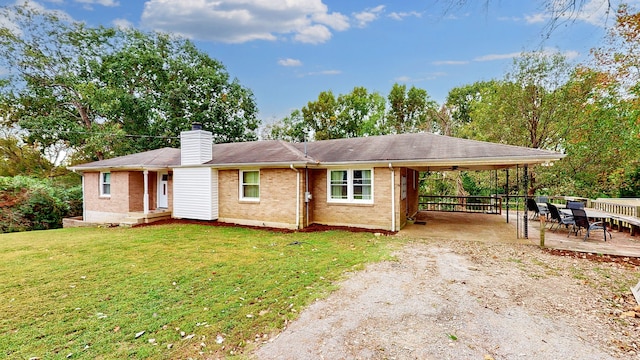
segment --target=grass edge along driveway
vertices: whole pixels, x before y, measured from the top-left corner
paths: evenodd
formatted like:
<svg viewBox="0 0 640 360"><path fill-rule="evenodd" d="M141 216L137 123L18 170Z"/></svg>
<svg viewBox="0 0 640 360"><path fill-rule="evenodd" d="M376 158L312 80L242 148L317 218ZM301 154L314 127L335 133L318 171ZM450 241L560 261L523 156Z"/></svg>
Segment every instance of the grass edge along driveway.
<svg viewBox="0 0 640 360"><path fill-rule="evenodd" d="M287 234L234 227L213 227L198 225L172 224L128 229L116 228L75 228L0 235L0 357L20 359L91 358L182 358L240 354L258 339L279 330L303 308L315 300L326 296L345 272L360 269L366 263L388 259L399 239L367 233L350 233L338 231Z"/></svg>

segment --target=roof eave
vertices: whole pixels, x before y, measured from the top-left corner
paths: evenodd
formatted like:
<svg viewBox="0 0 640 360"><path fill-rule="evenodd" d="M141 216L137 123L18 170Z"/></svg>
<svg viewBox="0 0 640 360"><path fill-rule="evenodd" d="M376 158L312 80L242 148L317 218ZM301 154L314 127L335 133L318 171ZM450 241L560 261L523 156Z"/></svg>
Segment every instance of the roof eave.
<svg viewBox="0 0 640 360"><path fill-rule="evenodd" d="M521 165L531 165L547 163L557 161L565 157L565 154L552 154L548 155L523 157L497 157L480 159L476 158L440 159L417 159L413 160L389 159L358 161L322 162L313 165L318 168L339 167L355 166L368 167L386 167L390 165L398 167L431 167L435 168L462 167L492 167L509 168Z"/></svg>
<svg viewBox="0 0 640 360"><path fill-rule="evenodd" d="M173 167L170 165L161 165L163 166L155 165L150 166L148 165L129 165L125 166L89 166L91 167L76 166L66 167L70 170L74 172L86 172L109 171L143 171L147 170L149 171L168 170Z"/></svg>
<svg viewBox="0 0 640 360"><path fill-rule="evenodd" d="M292 166L299 168L299 167L312 166L316 164L308 161L290 161L286 162L267 162L245 163L231 163L221 164L211 163L188 165L175 165L170 168L182 168L203 167L207 167L224 170L227 169L252 168L288 168Z"/></svg>

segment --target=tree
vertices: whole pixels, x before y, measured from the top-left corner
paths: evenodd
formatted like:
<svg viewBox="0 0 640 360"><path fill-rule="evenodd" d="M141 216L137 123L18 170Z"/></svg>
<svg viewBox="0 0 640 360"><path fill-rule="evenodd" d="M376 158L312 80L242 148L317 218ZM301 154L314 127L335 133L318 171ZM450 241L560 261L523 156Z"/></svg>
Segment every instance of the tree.
<svg viewBox="0 0 640 360"><path fill-rule="evenodd" d="M418 88L413 86L407 91L406 85L400 85L396 83L393 86L388 96L389 105L389 109L387 113L387 125L392 133L402 133L422 131L432 131L433 127L432 119L430 115L437 111L437 105L435 101L431 100L426 90Z"/></svg>
<svg viewBox="0 0 640 360"><path fill-rule="evenodd" d="M265 126L263 138L270 140L282 140L290 142L303 142L308 140L307 135L308 129L304 121L303 115L301 111L295 108L290 115L280 120Z"/></svg>
<svg viewBox="0 0 640 360"><path fill-rule="evenodd" d="M491 89L495 89L497 85L495 80L489 81L481 81L451 89L448 94L444 106L449 114L447 123L448 131L442 134L449 135L453 135L462 127L472 122L471 112L476 104L482 101L482 94L486 92L490 93ZM441 109L441 112L446 110Z"/></svg>
<svg viewBox="0 0 640 360"><path fill-rule="evenodd" d="M474 139L549 150L562 151L567 134L575 118L578 104L582 104L584 94L573 91L567 86L571 73L571 68L563 56L556 54L549 56L537 52L524 54L515 60L513 70L505 76L505 79L478 83L451 92L447 102L455 104L460 125L458 135ZM531 171L529 192L533 194L536 190L548 186L547 182L537 182L540 172L550 171L546 168L538 167Z"/></svg>
<svg viewBox="0 0 640 360"><path fill-rule="evenodd" d="M40 150L31 145L24 144L19 138L11 134L0 136L0 177L5 176L13 176L22 175L40 177L45 177L49 175L54 166L42 156Z"/></svg>
<svg viewBox="0 0 640 360"><path fill-rule="evenodd" d="M216 142L242 141L256 139L255 132L259 122L256 117L257 109L251 91L241 86L237 80L231 80L222 64L196 49L191 42L164 34L100 27L92 28L50 12L34 9L27 3L21 6L1 7L0 13L6 20L0 28L0 65L10 69L10 75L1 91L11 104L12 111L4 116L10 123L18 124L29 132L28 143L39 145L43 149L62 143L75 153L77 160L98 159L177 144L179 132L189 128L191 122L201 122L205 129L212 131Z"/></svg>
<svg viewBox="0 0 640 360"><path fill-rule="evenodd" d="M571 118L566 114L572 110L572 102L563 86L569 78L571 69L562 55L556 54L549 56L536 52L523 54L514 61L514 71L506 75L506 79L477 85L481 90L479 95L480 101L476 101L471 112L472 121L463 129L468 136L484 140L541 149L558 150Z"/></svg>
<svg viewBox="0 0 640 360"><path fill-rule="evenodd" d="M376 92L370 94L364 87L356 87L349 93L335 97L332 91L325 91L320 93L317 100L309 102L301 111L308 134L313 133L315 140L357 137L380 134L384 132L384 98Z"/></svg>

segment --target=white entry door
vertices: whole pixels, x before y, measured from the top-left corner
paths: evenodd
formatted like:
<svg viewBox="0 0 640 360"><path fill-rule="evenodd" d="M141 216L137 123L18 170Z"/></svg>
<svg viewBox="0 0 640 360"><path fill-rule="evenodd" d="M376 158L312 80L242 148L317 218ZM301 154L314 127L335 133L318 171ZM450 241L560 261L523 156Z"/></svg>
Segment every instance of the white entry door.
<svg viewBox="0 0 640 360"><path fill-rule="evenodd" d="M159 208L168 208L168 173L158 173L158 183L157 206Z"/></svg>

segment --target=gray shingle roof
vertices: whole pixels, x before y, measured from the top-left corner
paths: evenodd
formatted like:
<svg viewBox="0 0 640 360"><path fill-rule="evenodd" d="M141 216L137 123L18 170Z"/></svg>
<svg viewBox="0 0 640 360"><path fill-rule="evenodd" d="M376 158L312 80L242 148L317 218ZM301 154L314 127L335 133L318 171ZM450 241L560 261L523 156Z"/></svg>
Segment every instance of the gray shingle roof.
<svg viewBox="0 0 640 360"><path fill-rule="evenodd" d="M73 170L106 169L111 169L115 168L122 169L160 169L180 165L180 149L170 148L161 148L144 152L127 155L99 161L69 167Z"/></svg>
<svg viewBox="0 0 640 360"><path fill-rule="evenodd" d="M457 138L426 133L403 134L319 141L305 143L290 143L276 140L221 144L213 144L213 160L206 164L214 167L255 166L286 166L290 165L325 166L349 164L356 165L360 164L386 166L389 162L396 166L409 166L421 169L439 170L446 169L492 169L513 166L517 164L534 164L561 159L565 155L554 152L536 149ZM117 168L128 169L161 167L168 168L180 165L180 149L165 148L72 167L75 171L102 168Z"/></svg>
<svg viewBox="0 0 640 360"><path fill-rule="evenodd" d="M537 149L444 136L428 133L411 133L407 134L389 135L359 138L330 140L307 143L308 154L320 163L351 162L407 161L434 162L480 161L492 159L511 158L515 159L553 158L558 159L564 156L554 152ZM300 151L304 144L294 144Z"/></svg>
<svg viewBox="0 0 640 360"><path fill-rule="evenodd" d="M275 140L269 141L258 141L237 143L213 144L213 160L207 163L213 165L248 164L256 164L304 162L309 160L291 144L283 141Z"/></svg>

